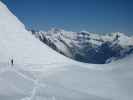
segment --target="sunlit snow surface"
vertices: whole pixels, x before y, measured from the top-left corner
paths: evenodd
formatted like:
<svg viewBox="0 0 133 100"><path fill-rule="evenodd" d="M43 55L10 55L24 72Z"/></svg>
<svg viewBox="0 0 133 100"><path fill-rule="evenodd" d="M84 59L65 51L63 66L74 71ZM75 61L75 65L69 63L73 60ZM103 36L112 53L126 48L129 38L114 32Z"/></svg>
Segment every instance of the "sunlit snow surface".
<svg viewBox="0 0 133 100"><path fill-rule="evenodd" d="M86 64L73 61L62 56L51 49L37 40L25 30L24 25L20 23L18 19L7 9L5 5L0 2L0 100L133 100L133 55L129 56L122 60L108 64L102 65ZM13 66L9 65L9 60L13 57L15 65Z"/></svg>
<svg viewBox="0 0 133 100"><path fill-rule="evenodd" d="M131 57L122 60L124 61L116 62L111 64L103 65L93 65L77 63L71 63L67 65L65 64L33 65L16 65L13 67L3 63L0 64L0 98L2 98L2 100L132 100L133 98L133 65L132 60L133 56L130 58Z"/></svg>

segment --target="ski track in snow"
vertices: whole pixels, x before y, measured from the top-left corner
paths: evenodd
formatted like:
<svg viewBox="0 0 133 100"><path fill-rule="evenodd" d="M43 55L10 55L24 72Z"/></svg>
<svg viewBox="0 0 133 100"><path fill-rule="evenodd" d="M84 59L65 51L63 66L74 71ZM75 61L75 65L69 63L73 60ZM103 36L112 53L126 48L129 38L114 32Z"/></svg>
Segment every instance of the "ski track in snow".
<svg viewBox="0 0 133 100"><path fill-rule="evenodd" d="M36 92L37 92L37 88L40 87L44 88L48 86L47 85L39 83L40 82L36 79L33 79L20 72L19 69L14 66L8 66L10 67L0 69L0 74L10 71L17 73L17 74L27 80L31 81L35 84L35 88L34 86L33 89L31 92L31 96L27 97L29 98L23 99L21 100L34 100ZM53 100L55 100L54 98Z"/></svg>
<svg viewBox="0 0 133 100"><path fill-rule="evenodd" d="M22 65L16 64L12 66L11 65L6 63L1 63L0 61L0 65L3 67L0 67L0 75L7 72L13 72L15 73L24 79L30 81L34 84L34 86L31 92L31 96L30 94L28 97L20 99L23 100L36 100L35 98L37 91L38 88L44 88L48 87L48 85L40 83L38 79L36 79L32 78L27 75L24 74L20 71L33 72L43 72L44 70L48 70L46 69L50 67L48 66L52 67L52 64L54 67L54 65L58 66L56 65L67 65L63 63L53 63L49 64L51 63L43 64L26 64ZM56 100L56 98L57 97L53 96L49 99L47 100ZM59 86L62 88L67 89L63 86ZM72 91L74 91L73 89ZM35 67L36 66L38 67Z"/></svg>
<svg viewBox="0 0 133 100"><path fill-rule="evenodd" d="M39 79L35 78L35 79L30 77L30 76L27 75L23 73L23 71L30 72L28 73L33 72L44 72L45 74L44 70L49 70L49 66L53 68L51 69L50 67L50 70L55 70L56 66L55 68L51 66L54 65L52 66L57 65L55 66L60 65L61 65L61 66L65 64L63 63L59 63L43 64L29 64L19 65L17 64L12 66L8 64L4 63L1 64L0 62L0 65L2 65L4 66L0 68L0 75L7 72L13 72L15 73L24 79L30 81L34 84L34 87L32 89L32 91L31 91L29 96L21 99L22 100L39 100L37 99L36 98L36 93L39 91L36 91L40 88L44 88L44 89L49 87L50 83L48 86L48 84L46 85L45 83L41 83L40 84ZM53 96L48 99L45 100L56 100L56 98L57 97ZM67 90L67 88L62 85L60 85L59 88L61 88L65 90ZM76 90L74 89L70 89L70 91L76 92ZM87 67L83 67L81 68L85 68Z"/></svg>

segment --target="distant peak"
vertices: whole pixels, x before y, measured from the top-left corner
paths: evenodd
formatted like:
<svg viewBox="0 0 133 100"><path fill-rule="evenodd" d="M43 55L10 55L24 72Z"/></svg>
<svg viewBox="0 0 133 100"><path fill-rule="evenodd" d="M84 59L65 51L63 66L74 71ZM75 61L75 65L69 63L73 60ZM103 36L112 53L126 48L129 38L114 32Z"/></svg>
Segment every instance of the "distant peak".
<svg viewBox="0 0 133 100"><path fill-rule="evenodd" d="M57 33L65 30L62 29L60 28L51 28L50 31L51 32Z"/></svg>

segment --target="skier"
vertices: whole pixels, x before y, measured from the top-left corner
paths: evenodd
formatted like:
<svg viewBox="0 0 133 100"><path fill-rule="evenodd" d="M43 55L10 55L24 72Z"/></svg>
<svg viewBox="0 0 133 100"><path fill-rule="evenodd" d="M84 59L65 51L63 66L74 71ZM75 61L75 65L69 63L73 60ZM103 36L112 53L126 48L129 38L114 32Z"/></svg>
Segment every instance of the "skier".
<svg viewBox="0 0 133 100"><path fill-rule="evenodd" d="M12 58L11 60L11 66L15 65L14 64L14 62Z"/></svg>

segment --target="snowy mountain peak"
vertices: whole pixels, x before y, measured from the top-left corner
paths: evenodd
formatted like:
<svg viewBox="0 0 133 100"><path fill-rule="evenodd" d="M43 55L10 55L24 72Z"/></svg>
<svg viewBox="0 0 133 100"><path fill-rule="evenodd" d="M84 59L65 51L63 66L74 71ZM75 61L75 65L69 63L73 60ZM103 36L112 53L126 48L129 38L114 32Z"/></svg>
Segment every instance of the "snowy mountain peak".
<svg viewBox="0 0 133 100"><path fill-rule="evenodd" d="M60 33L64 31L63 29L57 28L50 28L52 29L47 32L52 33Z"/></svg>

